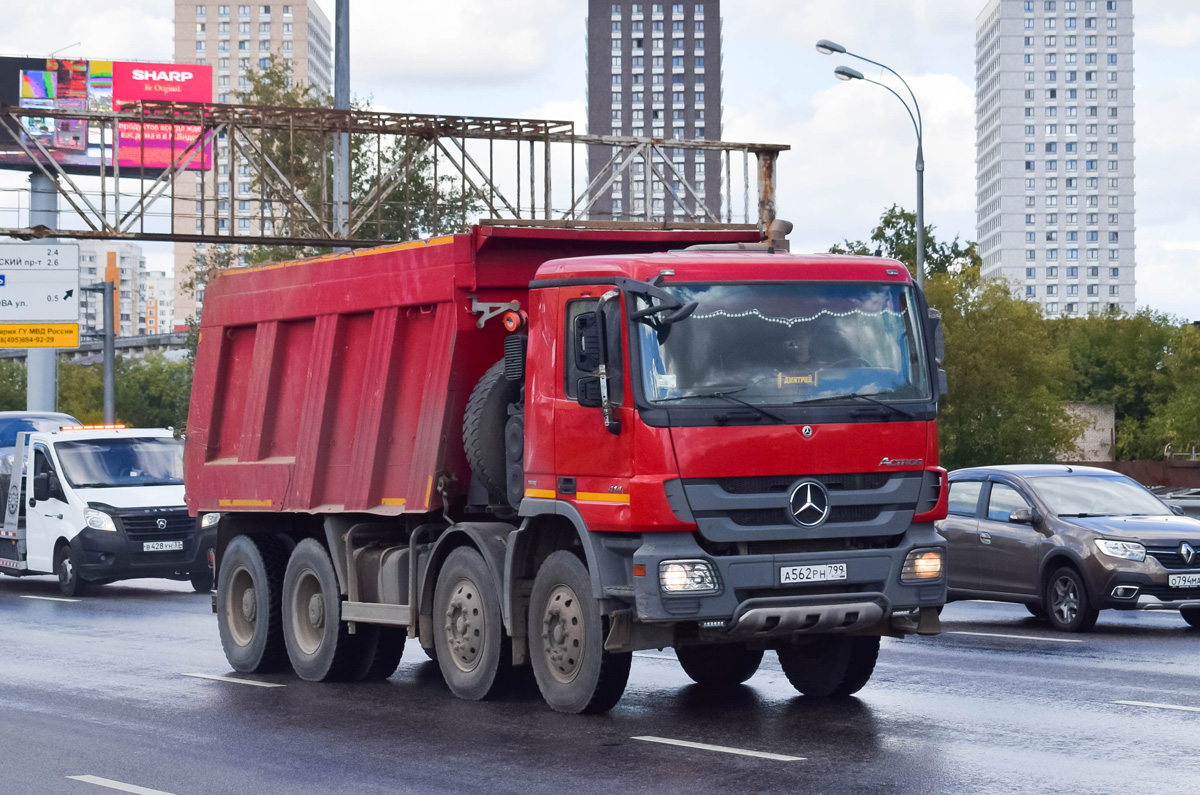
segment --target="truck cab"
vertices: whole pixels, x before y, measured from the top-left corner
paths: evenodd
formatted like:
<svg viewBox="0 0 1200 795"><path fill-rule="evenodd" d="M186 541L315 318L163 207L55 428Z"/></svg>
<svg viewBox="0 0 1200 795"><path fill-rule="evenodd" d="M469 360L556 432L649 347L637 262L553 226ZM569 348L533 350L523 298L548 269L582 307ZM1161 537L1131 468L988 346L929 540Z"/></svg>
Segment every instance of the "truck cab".
<svg viewBox="0 0 1200 795"><path fill-rule="evenodd" d="M68 425L57 430L20 433L0 464L0 486L6 487L4 524L0 532L0 572L14 576L56 574L63 594L78 597L91 586L117 580L149 577L189 580L197 591L210 591L212 576L207 559L215 541L215 518L189 518L184 502L182 463L183 443L169 430L98 426Z"/></svg>

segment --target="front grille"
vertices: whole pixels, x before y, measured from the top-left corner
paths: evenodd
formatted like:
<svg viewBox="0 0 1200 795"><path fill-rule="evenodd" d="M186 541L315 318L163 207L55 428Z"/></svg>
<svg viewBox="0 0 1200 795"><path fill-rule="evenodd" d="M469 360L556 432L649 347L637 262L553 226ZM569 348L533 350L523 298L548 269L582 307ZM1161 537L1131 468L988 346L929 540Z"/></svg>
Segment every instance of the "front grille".
<svg viewBox="0 0 1200 795"><path fill-rule="evenodd" d="M119 518L126 532L132 536L153 536L158 539L167 540L190 536L196 530L196 519L189 516L186 511L178 511L166 512L152 512L120 513ZM157 524L160 519L166 520L166 528L160 528Z"/></svg>
<svg viewBox="0 0 1200 795"><path fill-rule="evenodd" d="M725 514L737 525L747 527L790 524L788 509L784 508L769 509L732 510ZM825 524L847 523L851 522L858 523L870 522L879 516L883 506L834 506Z"/></svg>
<svg viewBox="0 0 1200 795"><path fill-rule="evenodd" d="M804 476L800 475L786 476L760 476L715 478L710 481L728 493L738 494L784 493L793 484L802 479L810 479L820 481L829 491L872 490L881 488L887 484L890 473L851 473L843 474ZM688 481L694 483L703 481Z"/></svg>
<svg viewBox="0 0 1200 795"><path fill-rule="evenodd" d="M805 554L809 553L851 551L896 548L903 538L902 534L889 536L865 536L789 539L769 541L747 541L732 543L712 543L702 537L698 539L705 552L714 556Z"/></svg>
<svg viewBox="0 0 1200 795"><path fill-rule="evenodd" d="M1175 570L1200 570L1200 550L1197 550L1197 554L1190 563L1185 563L1177 548L1147 548L1147 554L1157 559L1164 568Z"/></svg>

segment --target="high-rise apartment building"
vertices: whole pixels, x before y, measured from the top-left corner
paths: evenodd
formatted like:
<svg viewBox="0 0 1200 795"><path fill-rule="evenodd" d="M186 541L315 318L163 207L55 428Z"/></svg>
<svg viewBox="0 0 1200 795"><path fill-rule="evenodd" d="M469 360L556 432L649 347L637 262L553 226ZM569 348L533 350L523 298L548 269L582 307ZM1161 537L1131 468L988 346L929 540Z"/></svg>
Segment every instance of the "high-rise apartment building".
<svg viewBox="0 0 1200 795"><path fill-rule="evenodd" d="M80 283L84 286L110 280L114 285L114 313L117 317L114 327L118 336L125 337L146 333L144 327L144 307L141 300L141 287L146 268L146 260L141 247L135 244L116 241L79 240L80 260ZM80 334L99 334L109 325L104 318L102 293L86 291L80 294Z"/></svg>
<svg viewBox="0 0 1200 795"><path fill-rule="evenodd" d="M666 139L662 149L666 157L656 154L649 162L640 157L630 164L592 206L590 217L599 220L676 220L696 211L696 202L683 186L681 176L696 188L696 194L718 218L722 212L720 153L670 148L670 139L721 139L721 21L719 0L681 3L653 3L589 0L587 27L588 75L587 79L588 133L595 135L617 135ZM604 168L614 153L606 146L589 147L589 182Z"/></svg>
<svg viewBox="0 0 1200 795"><path fill-rule="evenodd" d="M990 0L977 19L976 97L977 101L977 232L984 276L1007 278L1026 299L1039 303L1047 315L1081 315L1118 309L1131 313L1136 308L1135 287L1133 0Z"/></svg>
<svg viewBox="0 0 1200 795"><path fill-rule="evenodd" d="M215 100L220 103L238 103L238 92L248 90L253 70L265 67L271 54L282 58L290 68L294 80L306 84L324 95L332 91L332 39L330 22L315 0L302 0L293 4L264 3L227 5L198 0L174 0L175 62L213 65ZM258 197L252 194L250 177L241 164L216 163L220 175L215 206L207 207L208 229L202 230L195 204L199 197L197 180L193 173L176 180L175 201L176 232L227 233L229 224L236 222L239 235L257 231ZM199 249L191 244L176 244L174 263L176 277L175 316L181 326L196 312L198 296L183 290ZM229 202L236 202L237 213L232 221L229 217ZM223 217L214 220L214 210ZM184 228L194 222L196 229Z"/></svg>

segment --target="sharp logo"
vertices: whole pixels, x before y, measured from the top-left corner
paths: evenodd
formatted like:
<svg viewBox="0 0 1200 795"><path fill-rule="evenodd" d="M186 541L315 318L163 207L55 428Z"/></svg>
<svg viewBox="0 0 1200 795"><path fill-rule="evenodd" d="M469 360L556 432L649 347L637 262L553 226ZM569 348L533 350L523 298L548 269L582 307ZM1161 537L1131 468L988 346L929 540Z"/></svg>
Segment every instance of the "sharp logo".
<svg viewBox="0 0 1200 795"><path fill-rule="evenodd" d="M185 82L192 79L195 76L193 72L188 71L135 69L131 72L134 80L152 80L174 82Z"/></svg>
<svg viewBox="0 0 1200 795"><path fill-rule="evenodd" d="M917 466L923 465L923 459L904 459L884 457L877 466L886 467Z"/></svg>

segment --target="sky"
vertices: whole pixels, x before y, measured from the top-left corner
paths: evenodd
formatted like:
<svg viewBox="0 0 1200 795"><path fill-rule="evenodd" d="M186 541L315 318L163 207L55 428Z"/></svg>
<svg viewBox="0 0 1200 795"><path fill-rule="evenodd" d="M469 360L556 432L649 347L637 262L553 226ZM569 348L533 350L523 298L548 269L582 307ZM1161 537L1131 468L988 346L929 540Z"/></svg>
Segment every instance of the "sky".
<svg viewBox="0 0 1200 795"><path fill-rule="evenodd" d="M825 37L903 73L918 97L925 123L926 217L940 239L974 240L974 21L985 0L723 0L723 88L724 140L789 144L778 163L778 216L794 222L792 251L822 251L844 238L866 238L884 209L894 203L915 208L915 136L905 111L891 94L869 83L836 81L832 69L843 63L880 78L859 61L816 53L814 42ZM586 128L584 0L356 0L351 5L351 87L357 96L369 98L376 110L572 120ZM1194 0L1121 0L1135 3L1137 303L1185 318L1200 318L1200 121L1200 1ZM34 13L9 18L0 33L0 55L43 54L68 46L61 54L92 58L171 60L173 4L167 0L48 0ZM151 258L169 266L169 256L150 249ZM332 20L334 0L319 0Z"/></svg>

